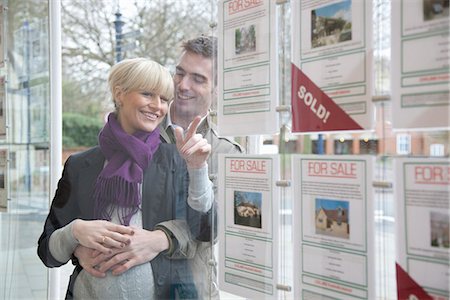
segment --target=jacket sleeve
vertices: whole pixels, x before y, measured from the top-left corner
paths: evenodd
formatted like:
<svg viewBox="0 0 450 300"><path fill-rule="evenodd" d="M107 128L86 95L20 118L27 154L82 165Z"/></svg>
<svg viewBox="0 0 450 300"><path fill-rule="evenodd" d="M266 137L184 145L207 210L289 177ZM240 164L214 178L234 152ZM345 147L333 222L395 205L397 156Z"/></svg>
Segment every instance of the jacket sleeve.
<svg viewBox="0 0 450 300"><path fill-rule="evenodd" d="M167 258L173 259L188 258L193 258L196 252L197 244L193 239L186 220L176 219L162 222L156 225L154 229L159 229L165 232L169 240L170 245L169 250L165 253Z"/></svg>
<svg viewBox="0 0 450 300"><path fill-rule="evenodd" d="M144 224L144 228L151 230L159 229L166 233L170 243L169 250L161 254L169 259L190 258L195 255L198 241L205 240L209 241L211 236L211 225L209 216L213 210L212 205L206 213L192 208L188 205L189 173L185 161L179 154L175 145L163 143L155 154L150 169L144 173L146 183L142 190L146 201L143 201ZM211 191L213 185L209 182L207 188L209 196L214 194Z"/></svg>
<svg viewBox="0 0 450 300"><path fill-rule="evenodd" d="M177 165L183 166L179 175L180 177L174 181L175 183L174 189L177 190L176 203L176 212L180 208L184 207L183 211L184 218L190 231L193 240L205 242L213 241L217 235L217 226L214 226L216 222L216 216L217 216L212 183L208 179L208 185L209 209L206 211L201 211L194 209L189 205L187 204L188 200L188 193L190 182L190 177L185 163L181 156L176 156L181 160ZM178 211L176 214L176 219L180 218Z"/></svg>
<svg viewBox="0 0 450 300"><path fill-rule="evenodd" d="M188 205L193 209L202 212L207 212L211 207L214 200L214 193L213 186L212 182L208 179L208 167L207 165L202 168L198 169L189 169L188 167L189 178L188 201Z"/></svg>
<svg viewBox="0 0 450 300"><path fill-rule="evenodd" d="M215 202L214 201L211 208L207 213L202 213L196 212L189 208L188 211L188 219L190 222L190 228L191 232L194 236L197 241L206 242L215 242L217 235L217 211Z"/></svg>
<svg viewBox="0 0 450 300"><path fill-rule="evenodd" d="M68 261L62 262L58 261L50 252L50 237L54 231L65 226L73 220L77 214L78 208L72 196L72 182L71 159L69 158L65 164L62 176L58 183L57 189L44 225L43 231L38 241L38 247L37 249L38 255L44 264L48 267L58 267L66 263Z"/></svg>

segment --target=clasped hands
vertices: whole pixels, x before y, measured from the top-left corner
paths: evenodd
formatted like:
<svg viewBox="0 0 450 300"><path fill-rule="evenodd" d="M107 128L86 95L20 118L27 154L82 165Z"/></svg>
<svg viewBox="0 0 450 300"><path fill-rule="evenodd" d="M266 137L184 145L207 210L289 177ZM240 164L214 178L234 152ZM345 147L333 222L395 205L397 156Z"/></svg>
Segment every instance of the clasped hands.
<svg viewBox="0 0 450 300"><path fill-rule="evenodd" d="M79 244L75 250L74 254L85 271L96 277L105 277L107 271L111 271L113 275L120 275L135 266L151 261L161 252L169 248L169 243L166 234L160 230L151 231L140 228L115 224L109 221L97 220L83 221L85 220L76 220L73 225L72 229L74 237L78 240Z"/></svg>

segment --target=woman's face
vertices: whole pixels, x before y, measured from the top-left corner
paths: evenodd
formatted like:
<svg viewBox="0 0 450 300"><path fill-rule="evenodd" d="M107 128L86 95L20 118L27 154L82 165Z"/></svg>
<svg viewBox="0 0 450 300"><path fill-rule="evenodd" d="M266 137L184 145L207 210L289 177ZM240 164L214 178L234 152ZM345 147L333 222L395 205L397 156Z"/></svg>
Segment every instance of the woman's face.
<svg viewBox="0 0 450 300"><path fill-rule="evenodd" d="M119 92L116 96L116 100L119 107L118 110L118 119L125 132L132 134L137 131L140 130L148 132L152 132L161 122L167 113L168 111L168 99L161 98L160 95L147 91L132 91L127 93Z"/></svg>

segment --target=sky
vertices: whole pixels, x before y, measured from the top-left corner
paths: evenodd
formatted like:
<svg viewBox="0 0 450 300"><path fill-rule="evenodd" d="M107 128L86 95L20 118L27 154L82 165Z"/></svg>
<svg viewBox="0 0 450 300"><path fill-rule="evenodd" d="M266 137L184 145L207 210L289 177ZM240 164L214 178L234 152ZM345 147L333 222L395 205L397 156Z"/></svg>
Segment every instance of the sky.
<svg viewBox="0 0 450 300"><path fill-rule="evenodd" d="M322 207L324 209L329 210L333 210L338 208L339 207L343 208L348 210L349 206L349 202L347 201L343 201L324 199L316 198L316 210Z"/></svg>
<svg viewBox="0 0 450 300"><path fill-rule="evenodd" d="M346 0L341 2L329 5L315 10L317 16L326 17L337 18L341 18L348 21L351 21L351 0Z"/></svg>
<svg viewBox="0 0 450 300"><path fill-rule="evenodd" d="M259 207L261 207L261 200L262 194L258 192L251 192L235 191L235 193L239 193L244 197L246 202L249 203L251 203ZM235 204L239 204L240 200L241 199L236 199L236 197L235 196L235 200L239 201Z"/></svg>

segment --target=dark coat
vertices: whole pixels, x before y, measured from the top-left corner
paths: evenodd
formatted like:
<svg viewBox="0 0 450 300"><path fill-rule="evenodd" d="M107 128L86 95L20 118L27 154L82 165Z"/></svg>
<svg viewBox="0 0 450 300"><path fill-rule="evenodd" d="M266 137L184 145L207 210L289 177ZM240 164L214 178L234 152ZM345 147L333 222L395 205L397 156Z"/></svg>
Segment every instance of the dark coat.
<svg viewBox="0 0 450 300"><path fill-rule="evenodd" d="M142 216L144 229L153 230L158 223L174 219L185 219L189 225L193 237L202 240L208 240L210 235L210 224L205 224L205 215L192 209L187 205L188 185L188 174L185 162L178 153L175 145L162 143L155 153L149 166L144 172L144 177L142 187ZM59 267L65 263L56 260L49 251L49 238L54 231L66 225L75 219L94 220L93 207L93 193L95 181L104 166L105 159L98 146L86 151L71 156L65 164L62 177L59 181L55 196L51 205L50 211L45 223L43 232L38 243L38 255L47 267ZM159 300L172 298L175 291L179 294L184 295L188 298L196 298L196 293L191 274L186 259L170 260L162 252L151 262L155 283L155 294ZM72 259L76 267L71 277L66 297L68 299L72 298L73 287L77 275L82 269L77 260Z"/></svg>

